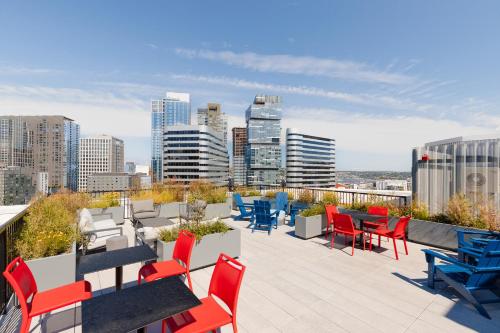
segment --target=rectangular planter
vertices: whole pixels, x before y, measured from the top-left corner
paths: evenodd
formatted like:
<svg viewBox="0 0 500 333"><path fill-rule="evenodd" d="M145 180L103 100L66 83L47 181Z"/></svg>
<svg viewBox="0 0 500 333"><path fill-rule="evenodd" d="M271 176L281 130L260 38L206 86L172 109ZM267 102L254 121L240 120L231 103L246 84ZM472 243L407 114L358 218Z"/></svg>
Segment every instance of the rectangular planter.
<svg viewBox="0 0 500 333"><path fill-rule="evenodd" d="M31 270L37 283L38 291L42 291L61 286L67 284L75 282L76 268L76 244L73 244L71 252L54 256L26 261L26 263Z"/></svg>
<svg viewBox="0 0 500 333"><path fill-rule="evenodd" d="M224 203L208 204L205 210L205 215L203 219L204 220L211 220L217 218L227 218L231 216L231 208L230 203L226 202Z"/></svg>
<svg viewBox="0 0 500 333"><path fill-rule="evenodd" d="M457 226L453 225L421 220L413 219L409 221L408 230L408 240L414 242L445 249L453 250L457 250L457 237L456 230Z"/></svg>
<svg viewBox="0 0 500 333"><path fill-rule="evenodd" d="M254 204L254 200L262 200L263 197L261 196L250 196L248 197L242 197L243 204L244 203ZM238 210L238 209L234 200L232 200L232 209L234 210Z"/></svg>
<svg viewBox="0 0 500 333"><path fill-rule="evenodd" d="M241 256L241 233L239 229L232 229L225 233L218 233L204 236L200 241L197 241L193 249L190 266L191 270L208 266L215 264L221 251L234 258ZM162 261L171 260L173 251L175 245L175 241L166 243L158 239L157 248L158 259Z"/></svg>
<svg viewBox="0 0 500 333"><path fill-rule="evenodd" d="M124 207L118 206L119 207L97 208L90 208L89 210L90 212L93 216L94 221L98 221L106 219L113 219L115 223L115 224L119 225L124 223Z"/></svg>
<svg viewBox="0 0 500 333"><path fill-rule="evenodd" d="M172 203L168 203L160 204L159 207L160 211L159 212L159 216L162 217L171 218L175 218L179 217L179 207L181 203L182 202L170 202Z"/></svg>
<svg viewBox="0 0 500 333"><path fill-rule="evenodd" d="M296 216L295 227L295 236L303 239L307 239L319 236L323 234L326 227L327 222L325 213L320 215L316 215L308 217L299 216L301 215Z"/></svg>

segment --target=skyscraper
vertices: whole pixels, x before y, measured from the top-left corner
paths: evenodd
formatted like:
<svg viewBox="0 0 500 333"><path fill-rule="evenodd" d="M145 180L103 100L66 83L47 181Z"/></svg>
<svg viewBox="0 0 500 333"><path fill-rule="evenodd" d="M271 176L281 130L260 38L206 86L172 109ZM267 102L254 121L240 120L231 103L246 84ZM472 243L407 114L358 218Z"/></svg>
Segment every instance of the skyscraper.
<svg viewBox="0 0 500 333"><path fill-rule="evenodd" d="M212 128L217 132L223 134L223 139L224 145L227 146L227 117L225 113L221 112L221 105L217 103L208 103L207 108L198 108L197 113L198 125L204 125L208 126Z"/></svg>
<svg viewBox="0 0 500 333"><path fill-rule="evenodd" d="M163 146L163 135L165 126L170 126L179 124L183 124L187 125L191 124L191 112L190 95L186 93L167 92L164 98L152 101L151 136L151 164L153 181L158 182L162 180L162 162L163 158L162 154Z"/></svg>
<svg viewBox="0 0 500 333"><path fill-rule="evenodd" d="M335 140L301 133L294 129L288 128L286 134L286 180L287 186L294 187L334 187L336 183L335 170Z"/></svg>
<svg viewBox="0 0 500 333"><path fill-rule="evenodd" d="M236 127L232 129L233 155L233 181L235 185L246 185L246 173L245 156L245 152L247 141L247 129L243 127Z"/></svg>
<svg viewBox="0 0 500 333"><path fill-rule="evenodd" d="M114 137L107 135L101 135L99 136L89 137L80 139L79 158L79 176L78 187L79 191L87 191L87 179L89 175L100 173L124 173L124 145L123 141Z"/></svg>
<svg viewBox="0 0 500 333"><path fill-rule="evenodd" d="M29 177L23 172L21 167L15 166L8 167L0 167L0 206L5 205L15 205L28 203L35 191L30 177Z"/></svg>
<svg viewBox="0 0 500 333"><path fill-rule="evenodd" d="M0 166L19 166L27 176L31 178L33 187L37 187L38 177L39 172L46 172L48 176L48 184L49 192L62 188L77 189L78 171L78 151L80 128L73 120L62 116L0 116Z"/></svg>
<svg viewBox="0 0 500 333"><path fill-rule="evenodd" d="M270 185L279 183L279 169L281 166L281 156L280 137L281 129L280 125L282 113L281 100L280 96L257 95L254 100L253 104L249 106L246 112L246 117L248 142L246 150L247 182L248 185Z"/></svg>
<svg viewBox="0 0 500 333"><path fill-rule="evenodd" d="M478 200L491 200L500 211L500 134L488 136L474 137L459 137L428 143L422 147L414 148L412 156L413 161L412 170L412 191L417 200L427 205L431 213L440 213L445 209L450 198L454 195L460 193L465 194L467 198L474 202Z"/></svg>
<svg viewBox="0 0 500 333"><path fill-rule="evenodd" d="M164 155L163 175L164 179L175 179L187 183L193 180L204 179L212 182L217 185L227 185L228 181L229 161L227 150L223 143L223 139L222 135L209 126L201 125L176 125L176 126L166 126L164 137Z"/></svg>

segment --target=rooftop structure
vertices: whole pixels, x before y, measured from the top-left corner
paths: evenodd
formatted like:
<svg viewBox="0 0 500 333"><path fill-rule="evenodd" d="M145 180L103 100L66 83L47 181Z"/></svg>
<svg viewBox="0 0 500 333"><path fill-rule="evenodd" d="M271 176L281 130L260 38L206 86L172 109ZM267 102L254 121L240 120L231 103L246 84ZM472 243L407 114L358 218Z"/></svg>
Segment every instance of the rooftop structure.
<svg viewBox="0 0 500 333"><path fill-rule="evenodd" d="M223 141L225 146L227 146L227 115L221 111L221 105L217 103L208 103L206 108L198 108L197 113L197 119L198 125L205 125L210 127L223 136Z"/></svg>

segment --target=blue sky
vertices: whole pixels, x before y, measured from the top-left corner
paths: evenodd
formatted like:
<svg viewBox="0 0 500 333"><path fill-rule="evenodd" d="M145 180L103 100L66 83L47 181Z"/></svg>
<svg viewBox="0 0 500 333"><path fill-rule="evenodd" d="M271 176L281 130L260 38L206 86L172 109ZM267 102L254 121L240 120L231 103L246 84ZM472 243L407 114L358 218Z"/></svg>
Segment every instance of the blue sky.
<svg viewBox="0 0 500 333"><path fill-rule="evenodd" d="M456 136L482 134L500 131L500 65L500 2L496 1L344 1L181 1L177 2L157 1L28 1L24 2L0 1L0 114L64 114L80 123L83 135L105 133L126 139L126 160L149 163L150 100L164 95L166 91L191 92L193 110L209 102L220 102L229 119L229 126L244 126L244 111L256 93L281 94L284 100L283 128L296 127L308 133L332 137L337 140L337 167L341 170L409 170L411 148L427 142Z"/></svg>

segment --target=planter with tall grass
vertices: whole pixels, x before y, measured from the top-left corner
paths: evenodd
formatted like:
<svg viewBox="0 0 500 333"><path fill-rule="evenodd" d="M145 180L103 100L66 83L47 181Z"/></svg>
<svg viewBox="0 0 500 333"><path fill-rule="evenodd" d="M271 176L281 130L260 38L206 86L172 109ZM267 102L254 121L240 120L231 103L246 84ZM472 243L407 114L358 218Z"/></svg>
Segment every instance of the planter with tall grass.
<svg viewBox="0 0 500 333"><path fill-rule="evenodd" d="M124 207L120 206L120 197L119 193L113 193L105 193L100 197L92 201L89 207L89 210L93 217L93 221L98 221L106 219L112 219L115 223L115 224L119 225L124 223Z"/></svg>

